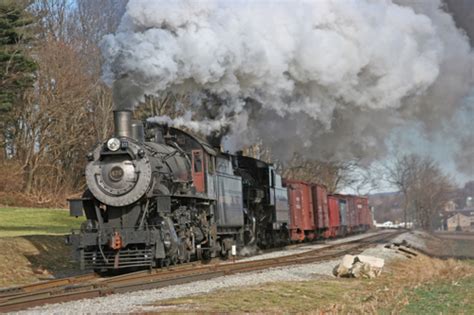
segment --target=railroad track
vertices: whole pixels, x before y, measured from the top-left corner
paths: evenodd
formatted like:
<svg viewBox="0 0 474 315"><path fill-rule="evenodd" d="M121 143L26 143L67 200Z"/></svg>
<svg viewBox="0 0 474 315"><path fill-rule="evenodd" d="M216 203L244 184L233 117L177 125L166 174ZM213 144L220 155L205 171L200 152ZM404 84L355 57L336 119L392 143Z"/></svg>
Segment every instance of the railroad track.
<svg viewBox="0 0 474 315"><path fill-rule="evenodd" d="M196 263L181 265L172 268L148 270L106 278L101 278L94 274L89 274L80 276L61 279L9 289L0 290L0 312L7 312L16 311L42 305L104 296L116 293L121 293L158 288L197 281L210 279L221 276L245 272L257 271L275 267L281 267L290 265L303 264L332 259L350 253L356 253L377 243L384 242L404 232L397 231L369 236L364 238L331 245L297 254L266 259L247 261L226 262L215 264L202 264Z"/></svg>

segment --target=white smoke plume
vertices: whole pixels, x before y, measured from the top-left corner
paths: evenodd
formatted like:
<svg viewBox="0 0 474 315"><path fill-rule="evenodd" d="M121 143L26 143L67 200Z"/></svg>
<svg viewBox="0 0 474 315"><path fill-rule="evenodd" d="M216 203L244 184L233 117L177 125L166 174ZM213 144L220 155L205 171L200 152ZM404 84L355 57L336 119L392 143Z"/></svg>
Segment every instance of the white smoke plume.
<svg viewBox="0 0 474 315"><path fill-rule="evenodd" d="M385 141L392 130L409 123L422 123L427 137L454 116L461 100L473 86L473 56L467 37L457 28L451 16L441 8L441 0L420 1L414 0L324 0L277 1L221 0L209 1L177 0L130 0L117 33L104 38L102 48L105 60L104 79L113 86L116 106L132 108L142 101L145 94L158 96L171 90L182 93L201 91L223 101L218 105L218 123L205 122L211 128L219 128L222 122L232 126L226 142L234 148L261 138L282 159L296 151L318 159L363 158L370 160L385 153Z"/></svg>
<svg viewBox="0 0 474 315"><path fill-rule="evenodd" d="M212 120L206 119L198 121L193 120L193 112L187 111L184 115L176 118L172 118L166 115L163 116L151 117L146 120L151 123L156 123L163 124L174 127L184 127L202 135L207 136L211 135L215 131L223 129L229 124L225 116L224 116L218 120Z"/></svg>

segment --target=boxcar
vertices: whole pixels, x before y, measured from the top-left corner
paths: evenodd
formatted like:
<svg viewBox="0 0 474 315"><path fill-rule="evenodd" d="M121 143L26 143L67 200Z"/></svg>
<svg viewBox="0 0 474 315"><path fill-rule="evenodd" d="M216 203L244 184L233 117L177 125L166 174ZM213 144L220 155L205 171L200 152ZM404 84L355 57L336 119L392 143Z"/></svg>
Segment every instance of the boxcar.
<svg viewBox="0 0 474 315"><path fill-rule="evenodd" d="M367 197L363 197L357 196L356 199L359 217L359 228L361 231L365 231L371 228L372 224L372 216L368 203L368 199Z"/></svg>
<svg viewBox="0 0 474 315"><path fill-rule="evenodd" d="M339 199L336 197L331 195L327 197L328 201L328 217L329 225L328 230L322 235L326 238L332 238L338 236L340 232L339 231L341 227L340 224L341 223L340 218L339 203Z"/></svg>
<svg viewBox="0 0 474 315"><path fill-rule="evenodd" d="M346 235L349 231L349 217L348 202L346 196L342 195L333 195L337 198L338 202L339 211L340 217L340 227L338 232L338 236L342 236Z"/></svg>
<svg viewBox="0 0 474 315"><path fill-rule="evenodd" d="M329 226L328 202L327 195L327 190L325 186L317 184L312 184L311 188L313 203L313 209L314 222L316 229L316 233L319 237L323 237L326 230L328 230Z"/></svg>
<svg viewBox="0 0 474 315"><path fill-rule="evenodd" d="M357 233L359 229L359 215L358 200L356 196L350 195L346 195L345 198L347 201L347 227L348 233Z"/></svg>
<svg viewBox="0 0 474 315"><path fill-rule="evenodd" d="M285 180L285 184L288 189L289 202L290 206L290 238L295 241L302 241L306 239L314 239L315 235L315 226L313 212L313 205L311 189L311 185L308 183L303 181Z"/></svg>

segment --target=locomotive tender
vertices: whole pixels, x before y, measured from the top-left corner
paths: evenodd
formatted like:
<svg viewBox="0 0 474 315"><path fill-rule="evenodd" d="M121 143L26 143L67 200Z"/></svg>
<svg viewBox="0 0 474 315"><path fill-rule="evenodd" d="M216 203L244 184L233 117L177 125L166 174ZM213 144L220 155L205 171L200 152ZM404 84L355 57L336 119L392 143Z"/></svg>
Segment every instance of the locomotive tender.
<svg viewBox="0 0 474 315"><path fill-rule="evenodd" d="M69 200L71 216L86 215L86 220L78 231L73 231L66 241L73 246L75 259L80 262L81 269L92 269L102 271L134 267L155 267L198 259L207 259L217 256L227 257L234 247L241 249L247 246L272 247L286 244L293 240L301 240L340 235L348 231L347 227L330 226L332 211L340 216L339 209L329 209L325 187L318 185L288 181L284 183L271 164L239 154L231 155L182 130L161 125L148 123L146 133L142 122L133 120L131 111L114 111L114 136L98 146L87 156L88 162L85 172L87 189L81 198ZM353 230L360 232L370 227L367 210L362 216L369 224ZM312 199L317 206L313 212ZM305 216L304 225L299 218Z"/></svg>

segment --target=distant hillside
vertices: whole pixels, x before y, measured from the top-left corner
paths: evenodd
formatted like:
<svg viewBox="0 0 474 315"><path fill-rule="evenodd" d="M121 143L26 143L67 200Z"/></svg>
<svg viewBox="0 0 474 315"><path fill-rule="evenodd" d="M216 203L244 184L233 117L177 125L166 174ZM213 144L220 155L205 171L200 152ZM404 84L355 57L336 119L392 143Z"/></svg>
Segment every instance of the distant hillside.
<svg viewBox="0 0 474 315"><path fill-rule="evenodd" d="M403 221L403 198L401 193L397 192L389 192L385 193L378 193L369 195L369 204L374 207L374 214L376 222L382 223L386 221L401 222ZM466 183L464 187L460 188L453 192L452 199L456 205L456 209L462 209L466 207L466 201L469 196L474 198L474 180Z"/></svg>

